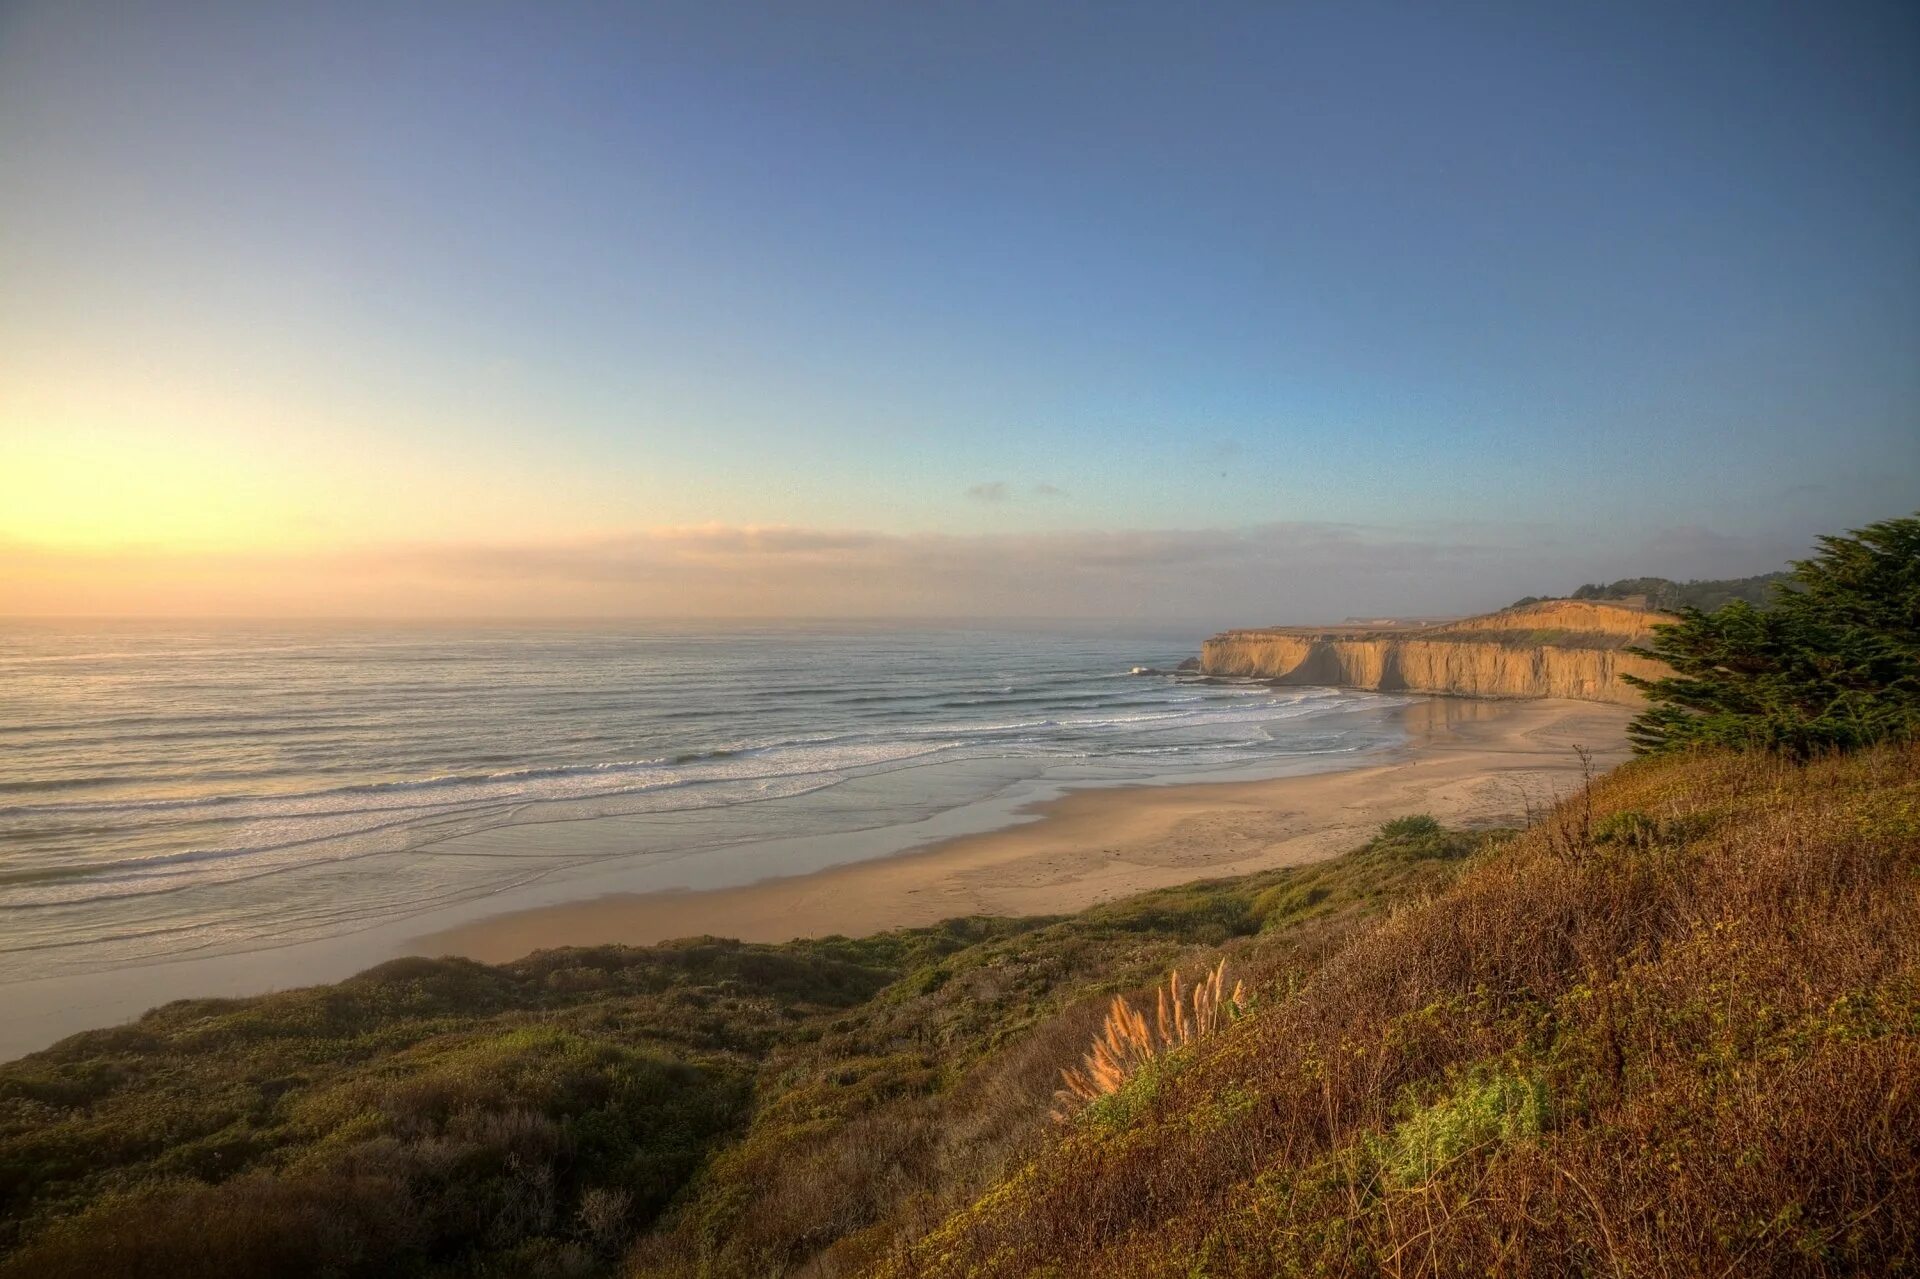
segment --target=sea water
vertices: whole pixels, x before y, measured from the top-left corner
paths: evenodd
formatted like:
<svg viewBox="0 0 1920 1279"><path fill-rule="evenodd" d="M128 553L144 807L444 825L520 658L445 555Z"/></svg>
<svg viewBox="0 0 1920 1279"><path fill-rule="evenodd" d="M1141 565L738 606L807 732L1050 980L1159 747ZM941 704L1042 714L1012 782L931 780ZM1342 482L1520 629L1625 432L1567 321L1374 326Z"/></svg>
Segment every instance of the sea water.
<svg viewBox="0 0 1920 1279"><path fill-rule="evenodd" d="M550 900L573 883L701 886L732 849L731 875L774 875L793 872L765 841L808 836L817 847L888 851L869 836L1036 784L1107 784L1284 772L1357 760L1396 741L1388 697L1210 678L1173 669L1197 652L1199 634L1141 627L991 629L857 625L470 625L8 622L0 632L0 983L275 947L424 915L455 903L514 905L536 884Z"/></svg>

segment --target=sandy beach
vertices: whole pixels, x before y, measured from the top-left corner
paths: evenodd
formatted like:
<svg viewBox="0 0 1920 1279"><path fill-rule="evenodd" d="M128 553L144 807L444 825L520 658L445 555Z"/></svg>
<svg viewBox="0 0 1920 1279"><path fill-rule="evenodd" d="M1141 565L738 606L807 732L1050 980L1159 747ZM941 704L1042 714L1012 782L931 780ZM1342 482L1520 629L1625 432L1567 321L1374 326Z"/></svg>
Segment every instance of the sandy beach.
<svg viewBox="0 0 1920 1279"><path fill-rule="evenodd" d="M1437 697L1406 709L1409 744L1386 763L1346 771L1245 782L1193 783L1076 791L1033 806L1018 826L946 840L911 852L725 889L619 894L505 914L419 938L410 950L503 962L542 948L613 943L640 944L706 934L766 942L835 934L858 935L970 914L1060 914L1150 888L1318 860L1357 845L1384 819L1423 811L1455 826L1518 824L1533 809L1580 783L1584 766L1576 748L1588 750L1597 771L1623 760L1630 708L1571 701L1485 701Z"/></svg>

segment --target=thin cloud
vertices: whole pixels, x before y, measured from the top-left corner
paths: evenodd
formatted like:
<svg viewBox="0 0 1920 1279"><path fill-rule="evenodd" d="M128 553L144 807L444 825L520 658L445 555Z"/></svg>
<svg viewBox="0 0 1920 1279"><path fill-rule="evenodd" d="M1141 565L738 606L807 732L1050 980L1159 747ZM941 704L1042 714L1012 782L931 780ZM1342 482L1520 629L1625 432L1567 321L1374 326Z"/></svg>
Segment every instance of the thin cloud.
<svg viewBox="0 0 1920 1279"><path fill-rule="evenodd" d="M1653 571L1672 576L1730 576L1776 568L1801 547L1695 527L1629 531L1616 543L1559 543L1526 523L1426 522L1393 526L1331 521L1277 521L1232 527L973 533L902 533L789 525L708 524L637 529L589 537L391 544L331 551L69 551L0 542L0 596L11 613L27 615L476 616L573 617L979 617L1134 618L1176 622L1202 634L1221 625L1331 622L1352 615L1468 613L1499 606L1545 583L1595 581Z"/></svg>
<svg viewBox="0 0 1920 1279"><path fill-rule="evenodd" d="M27 613L91 612L397 616L1124 617L1175 619L1204 630L1219 624L1333 620L1359 611L1439 612L1476 588L1499 594L1509 578L1547 580L1539 564L1511 562L1518 550L1408 536L1395 530L1329 522L1279 522L1234 528L971 534L900 534L810 527L709 525L660 528L565 540L403 544L335 552L121 556L50 564L47 554L0 546L0 580ZM32 591L36 583L84 583L86 589Z"/></svg>
<svg viewBox="0 0 1920 1279"><path fill-rule="evenodd" d="M966 489L965 493L968 498L982 503L999 504L1016 500L1015 488L1008 481L995 480L975 484ZM1026 492L1033 497L1043 499L1054 499L1067 497L1066 490L1051 483L1039 482L1030 486Z"/></svg>

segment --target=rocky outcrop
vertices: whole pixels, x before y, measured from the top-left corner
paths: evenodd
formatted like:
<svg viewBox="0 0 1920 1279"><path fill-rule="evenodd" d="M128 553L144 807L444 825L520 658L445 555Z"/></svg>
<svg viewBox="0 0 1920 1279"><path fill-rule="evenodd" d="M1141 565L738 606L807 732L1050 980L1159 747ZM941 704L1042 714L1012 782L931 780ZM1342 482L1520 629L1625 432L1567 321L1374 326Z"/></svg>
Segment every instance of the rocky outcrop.
<svg viewBox="0 0 1920 1279"><path fill-rule="evenodd" d="M1666 620L1665 615L1598 602L1549 601L1435 626L1294 627L1228 631L1204 643L1200 666L1207 674L1264 677L1280 683L1488 697L1565 698L1638 705L1643 696L1619 677L1625 673L1652 679L1669 672L1662 664L1624 651L1651 638L1651 624Z"/></svg>

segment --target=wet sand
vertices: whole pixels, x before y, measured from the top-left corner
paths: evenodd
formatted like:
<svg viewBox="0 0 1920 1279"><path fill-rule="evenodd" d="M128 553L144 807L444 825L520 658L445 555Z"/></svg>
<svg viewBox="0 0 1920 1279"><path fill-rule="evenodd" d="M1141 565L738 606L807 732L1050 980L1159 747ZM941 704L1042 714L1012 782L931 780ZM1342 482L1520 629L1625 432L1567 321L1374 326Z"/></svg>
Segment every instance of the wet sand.
<svg viewBox="0 0 1920 1279"><path fill-rule="evenodd" d="M612 943L641 944L706 934L766 942L835 934L858 935L972 914L1020 915L1065 913L1155 887L1313 861L1353 848L1387 818L1425 812L1453 826L1510 825L1579 784L1585 767L1575 748L1585 747L1597 773L1624 759L1630 708L1569 701L1482 701L1436 697L1404 712L1410 743L1387 762L1345 771L1263 780L1080 790L1035 805L1019 826L953 838L910 852L736 887L619 894L503 914L421 937L407 948L413 953L503 961L543 948Z"/></svg>

